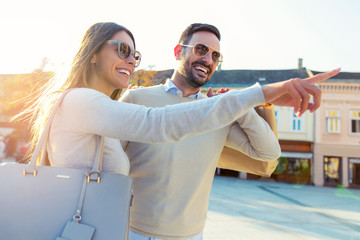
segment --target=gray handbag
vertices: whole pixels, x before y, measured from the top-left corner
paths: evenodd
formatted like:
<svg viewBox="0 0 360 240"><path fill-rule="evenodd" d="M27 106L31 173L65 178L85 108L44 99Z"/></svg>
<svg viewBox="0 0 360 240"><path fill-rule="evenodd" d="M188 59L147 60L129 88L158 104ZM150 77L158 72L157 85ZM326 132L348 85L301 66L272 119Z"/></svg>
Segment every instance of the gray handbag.
<svg viewBox="0 0 360 240"><path fill-rule="evenodd" d="M97 136L97 156L94 162L93 169L89 172L83 169L63 168L45 166L45 160L46 145L52 120L59 105L67 92L65 92L59 99L54 107L29 164L7 163L0 164L0 239L19 240L49 240L53 239L64 240L109 240L113 239L122 240L128 238L129 211L131 202L132 178L124 175L107 173L102 172L103 143L105 137ZM36 162L41 153L40 165L36 167Z"/></svg>

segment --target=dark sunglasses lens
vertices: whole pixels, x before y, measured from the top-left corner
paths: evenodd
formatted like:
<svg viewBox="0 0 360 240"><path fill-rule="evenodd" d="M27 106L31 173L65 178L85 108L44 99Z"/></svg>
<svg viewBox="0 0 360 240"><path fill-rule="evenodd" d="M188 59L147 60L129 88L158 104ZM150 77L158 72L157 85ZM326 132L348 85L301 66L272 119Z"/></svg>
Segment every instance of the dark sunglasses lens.
<svg viewBox="0 0 360 240"><path fill-rule="evenodd" d="M214 62L217 62L218 61L220 57L220 53L216 51L215 51L213 52L212 53L212 58Z"/></svg>
<svg viewBox="0 0 360 240"><path fill-rule="evenodd" d="M120 42L120 45L118 47L119 57L124 60L128 58L131 52L130 46L127 44L123 42Z"/></svg>
<svg viewBox="0 0 360 240"><path fill-rule="evenodd" d="M135 67L139 66L141 59L141 55L137 50L134 54L134 57L136 61L135 66Z"/></svg>
<svg viewBox="0 0 360 240"><path fill-rule="evenodd" d="M209 48L205 45L201 44L197 44L194 48L195 52L194 54L199 57L203 57L207 55L209 51Z"/></svg>

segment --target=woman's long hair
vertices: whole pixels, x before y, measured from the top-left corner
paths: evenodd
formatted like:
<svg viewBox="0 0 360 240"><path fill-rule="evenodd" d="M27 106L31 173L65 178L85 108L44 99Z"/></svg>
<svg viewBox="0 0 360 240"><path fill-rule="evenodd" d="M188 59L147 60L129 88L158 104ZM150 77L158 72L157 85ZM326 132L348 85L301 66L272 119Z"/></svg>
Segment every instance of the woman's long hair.
<svg viewBox="0 0 360 240"><path fill-rule="evenodd" d="M40 89L36 94L36 99L34 103L21 113L14 118L19 119L30 117L31 137L29 150L25 159L29 161L42 132L46 124L46 122L55 103L61 94L67 90L73 88L77 88L88 87L88 82L90 75L90 62L93 56L100 51L105 41L109 40L113 35L120 31L124 31L129 34L135 45L135 41L131 32L123 26L110 22L106 22L102 23L96 23L89 28L83 37L80 48L73 60L70 72L67 78L64 80L57 79L55 76ZM117 100L121 94L121 89L116 89L111 96L112 99Z"/></svg>

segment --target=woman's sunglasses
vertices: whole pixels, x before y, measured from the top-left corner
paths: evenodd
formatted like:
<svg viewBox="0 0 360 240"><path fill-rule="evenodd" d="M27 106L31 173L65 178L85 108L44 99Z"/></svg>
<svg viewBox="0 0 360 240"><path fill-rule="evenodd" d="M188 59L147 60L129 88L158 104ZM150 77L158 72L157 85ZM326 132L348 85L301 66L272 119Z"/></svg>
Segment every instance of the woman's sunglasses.
<svg viewBox="0 0 360 240"><path fill-rule="evenodd" d="M136 61L135 66L136 67L138 67L141 61L141 56L140 52L135 50L131 50L130 46L124 41L117 39L113 40L109 40L104 43L106 45L117 45L118 54L120 58L124 60L128 59L130 55L132 55Z"/></svg>
<svg viewBox="0 0 360 240"><path fill-rule="evenodd" d="M223 57L221 53L210 47L204 44L197 43L197 44L193 46L191 45L182 45L180 46L188 47L192 47L193 49L193 53L196 57L201 58L205 57L209 52L212 52L212 59L214 63L222 62L223 61Z"/></svg>

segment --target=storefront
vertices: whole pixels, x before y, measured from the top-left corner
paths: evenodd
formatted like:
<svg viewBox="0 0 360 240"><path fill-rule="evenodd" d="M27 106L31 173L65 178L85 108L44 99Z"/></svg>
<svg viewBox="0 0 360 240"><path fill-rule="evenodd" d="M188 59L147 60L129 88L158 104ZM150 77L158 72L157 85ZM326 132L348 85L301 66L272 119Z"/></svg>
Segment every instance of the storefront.
<svg viewBox="0 0 360 240"><path fill-rule="evenodd" d="M340 185L351 188L360 188L360 147L354 146L335 144L331 145L327 144L316 144L314 150L314 184L318 186L329 186L336 187Z"/></svg>
<svg viewBox="0 0 360 240"><path fill-rule="evenodd" d="M288 141L280 140L280 144L282 151L281 155L279 159L279 163L277 167L272 176L277 182L283 182L295 184L312 184L312 161L313 157L312 150L312 142L296 141Z"/></svg>
<svg viewBox="0 0 360 240"><path fill-rule="evenodd" d="M349 187L356 188L360 188L360 158L349 158Z"/></svg>

